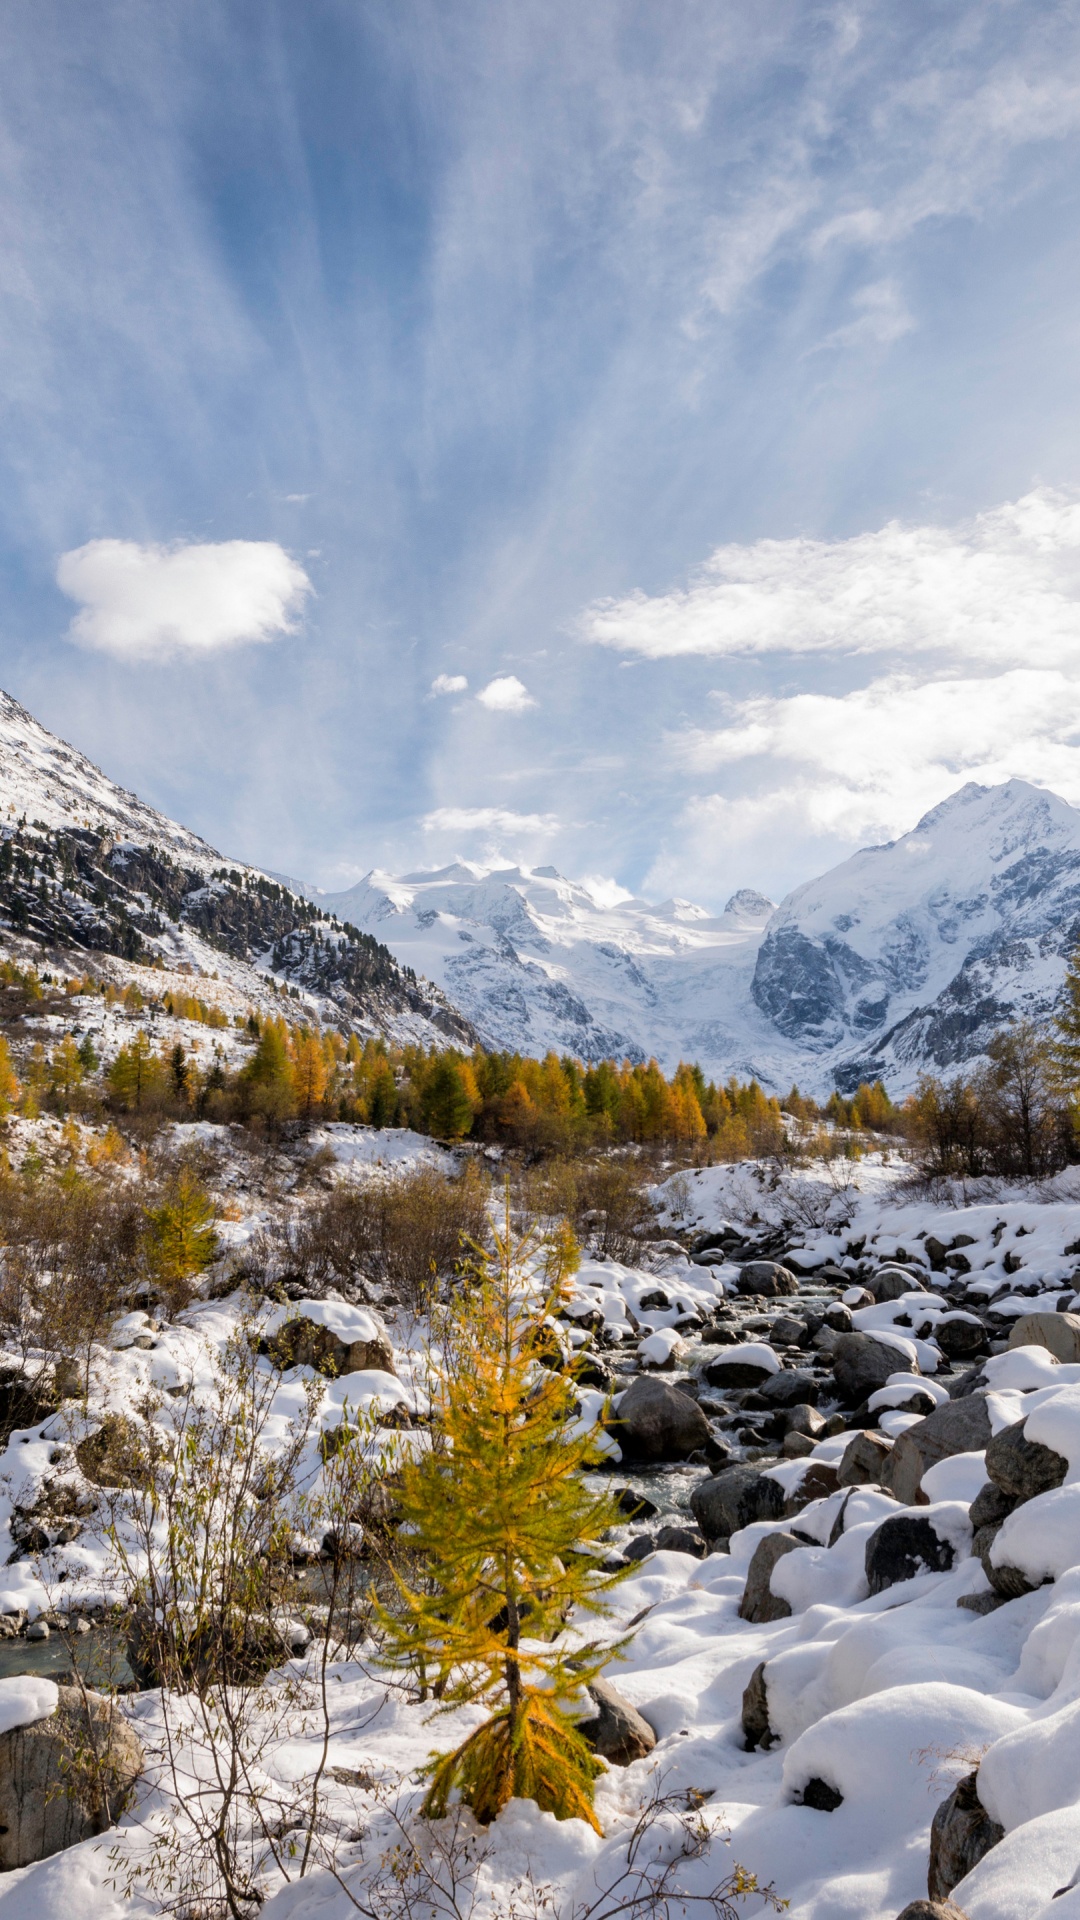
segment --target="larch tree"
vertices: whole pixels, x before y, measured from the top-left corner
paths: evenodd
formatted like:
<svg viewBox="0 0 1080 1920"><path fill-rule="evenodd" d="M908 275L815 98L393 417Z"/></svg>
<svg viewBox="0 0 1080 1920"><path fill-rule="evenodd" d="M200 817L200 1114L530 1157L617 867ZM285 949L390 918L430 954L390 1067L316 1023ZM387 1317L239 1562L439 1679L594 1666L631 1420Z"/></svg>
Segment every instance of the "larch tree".
<svg viewBox="0 0 1080 1920"><path fill-rule="evenodd" d="M396 1603L382 1611L388 1663L418 1675L447 1709L466 1704L488 1707L490 1716L453 1751L432 1757L424 1810L441 1818L455 1792L484 1825L513 1797L529 1798L558 1818L580 1817L600 1831L592 1805L594 1779L602 1770L564 1705L600 1673L622 1644L585 1637L581 1621L607 1612L605 1593L621 1576L601 1569L598 1556L580 1550L619 1520L612 1496L589 1489L581 1475L596 1456L596 1430L575 1428L573 1380L540 1366L534 1357L536 1330L564 1285L565 1267L555 1254L555 1286L551 1287L551 1250L535 1235L514 1237L508 1205L490 1257L477 1250L446 1308L432 1391L436 1440L431 1449L405 1463L396 1497L424 1582L415 1586L398 1576Z"/></svg>

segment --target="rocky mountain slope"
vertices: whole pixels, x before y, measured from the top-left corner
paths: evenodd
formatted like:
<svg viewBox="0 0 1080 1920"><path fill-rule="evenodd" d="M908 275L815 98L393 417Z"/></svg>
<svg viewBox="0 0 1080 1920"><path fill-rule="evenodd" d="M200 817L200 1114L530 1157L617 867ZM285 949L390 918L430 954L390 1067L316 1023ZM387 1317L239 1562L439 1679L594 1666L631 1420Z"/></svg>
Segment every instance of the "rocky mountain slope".
<svg viewBox="0 0 1080 1920"><path fill-rule="evenodd" d="M142 964L160 957L168 967L201 974L222 973L258 1003L274 981L293 987L318 1015L402 1039L472 1042L472 1030L440 992L401 963L376 939L254 868L225 861L210 845L115 784L82 755L54 737L10 697L0 693L0 920L16 940L52 953L100 954Z"/></svg>
<svg viewBox="0 0 1080 1920"><path fill-rule="evenodd" d="M1059 991L1066 953L1080 933L1080 812L1047 791L1013 780L995 789L967 785L894 843L861 851L824 876L797 889L777 908L756 892L737 893L718 918L685 901L609 900L548 868L486 869L465 864L398 878L374 871L346 894L320 897L320 904L379 937L400 959L438 981L489 1042L536 1053L550 1046L582 1055L657 1056L669 1070L681 1058L697 1059L710 1074L755 1073L773 1088L798 1083L818 1093L880 1074L900 1092L925 1068L947 1071L980 1054L993 1032L1017 1013L1045 1014Z"/></svg>

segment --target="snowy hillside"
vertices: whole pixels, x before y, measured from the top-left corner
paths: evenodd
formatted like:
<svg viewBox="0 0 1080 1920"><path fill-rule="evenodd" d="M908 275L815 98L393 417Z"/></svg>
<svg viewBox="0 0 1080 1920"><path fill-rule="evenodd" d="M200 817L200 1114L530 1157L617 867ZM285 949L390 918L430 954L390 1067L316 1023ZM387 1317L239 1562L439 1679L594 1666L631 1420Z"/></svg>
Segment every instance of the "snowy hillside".
<svg viewBox="0 0 1080 1920"><path fill-rule="evenodd" d="M435 988L408 975L380 943L340 924L333 915L258 870L229 862L207 843L115 784L85 757L52 735L10 697L0 692L0 918L15 938L55 956L90 952L130 963L163 961L168 968L202 976L221 975L254 1005L268 999L275 981L293 988L316 1014L401 1040L471 1040L471 1031Z"/></svg>
<svg viewBox="0 0 1080 1920"><path fill-rule="evenodd" d="M489 1042L537 1054L550 1047L588 1057L655 1054L667 1070L692 1057L712 1075L755 1073L772 1087L827 1091L881 1073L897 1091L911 1086L923 1068L946 1070L981 1053L989 1036L1016 1012L1045 1013L1059 989L1065 954L1080 928L1080 812L1051 794L1016 780L990 790L970 783L894 843L860 852L821 878L797 888L775 911L761 893L742 891L718 918L681 899L654 906L630 896L613 901L549 868L487 869L466 864L396 878L376 870L346 894L319 897L320 903L384 941L400 960L437 981Z"/></svg>

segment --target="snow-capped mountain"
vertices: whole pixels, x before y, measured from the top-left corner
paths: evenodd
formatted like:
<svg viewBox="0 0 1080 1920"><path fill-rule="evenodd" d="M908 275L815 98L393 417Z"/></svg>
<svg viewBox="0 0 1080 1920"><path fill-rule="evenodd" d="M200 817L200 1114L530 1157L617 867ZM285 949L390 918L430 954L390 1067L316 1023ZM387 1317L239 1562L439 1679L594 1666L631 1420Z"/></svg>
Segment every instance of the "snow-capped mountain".
<svg viewBox="0 0 1080 1920"><path fill-rule="evenodd" d="M461 863L436 871L395 877L374 871L345 894L318 896L322 907L381 939L400 960L435 980L489 1042L535 1055L553 1049L591 1059L606 1057L723 1060L731 1071L752 1066L747 1020L765 1029L750 1000L750 985L762 933L773 904L752 891L736 894L719 917L679 899L653 906L628 896L613 902L588 885L567 880L550 867L487 869Z"/></svg>
<svg viewBox="0 0 1080 1920"><path fill-rule="evenodd" d="M472 1031L436 988L417 979L371 936L341 925L332 913L274 878L242 863L228 862L208 843L118 786L81 754L55 737L8 695L0 693L0 921L17 937L53 953L88 951L138 962L160 957L167 966L206 975L224 974L257 1004L269 996L271 979L296 987L320 1019L346 1019L361 1030L435 1043L473 1041Z"/></svg>
<svg viewBox="0 0 1080 1920"><path fill-rule="evenodd" d="M346 894L319 896L320 904L379 937L401 960L439 982L488 1042L537 1054L551 1047L592 1059L607 1054L656 1057L670 1069L680 1058L698 1060L710 1075L755 1073L773 1088L798 1083L820 1093L880 1073L897 1092L911 1086L922 1069L947 1070L981 1053L993 1032L1015 1014L1048 1012L1060 986L1066 952L1080 933L1080 812L1047 791L1013 780L996 788L967 785L895 842L861 851L822 877L798 888L777 908L754 891L736 894L718 918L681 899L654 906L633 897L613 901L549 868L486 869L465 864L397 877L374 871Z"/></svg>
<svg viewBox="0 0 1080 1920"><path fill-rule="evenodd" d="M1047 791L1015 779L992 789L969 783L895 842L861 851L822 877L798 888L781 904L764 933L753 976L752 999L774 1029L849 1082L863 1073L882 1073L892 1085L909 1085L922 1068L948 1069L981 1053L992 1033L1016 1015L1048 1013L1060 988L1066 956L1080 934L1080 812Z"/></svg>

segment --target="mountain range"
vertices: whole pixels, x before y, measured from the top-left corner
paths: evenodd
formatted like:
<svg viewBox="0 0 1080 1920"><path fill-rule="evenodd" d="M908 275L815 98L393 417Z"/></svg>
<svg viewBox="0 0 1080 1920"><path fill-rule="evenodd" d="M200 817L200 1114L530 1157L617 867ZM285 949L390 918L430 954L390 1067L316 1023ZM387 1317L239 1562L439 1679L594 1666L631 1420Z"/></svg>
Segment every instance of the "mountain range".
<svg viewBox="0 0 1080 1920"><path fill-rule="evenodd" d="M1016 1015L1046 1016L1060 989L1067 954L1080 934L1080 812L1050 792L1015 779L990 789L970 782L894 842L862 850L824 875L797 888L778 906L750 889L735 893L719 917L678 898L656 906L628 896L613 904L587 885L566 880L550 867L486 869L465 864L397 877L374 871L346 893L319 897L322 905L373 934L417 971L435 980L488 1042L535 1053L550 1047L583 1055L655 1056L670 1069L680 1058L698 1060L709 1075L755 1074L769 1086L822 1092L879 1076L903 1092L927 1069L946 1072L980 1055L994 1032Z"/></svg>
<svg viewBox="0 0 1080 1920"><path fill-rule="evenodd" d="M569 880L549 866L486 868L467 863L397 877L375 869L349 891L328 895L227 857L111 780L0 693L0 919L15 940L50 952L99 953L231 977L256 1002L286 989L316 1016L396 1039L572 1053L583 1058L656 1056L668 1070L681 1059L696 1059L710 1076L755 1075L771 1088L822 1092L880 1075L895 1093L908 1089L924 1069L946 1072L979 1056L994 1032L1016 1015L1045 1016L1058 996L1067 954L1080 936L1080 812L1048 791L1016 779L990 789L969 782L895 841L862 850L776 904L751 889L736 891L718 916L679 898L654 905L613 888Z"/></svg>

